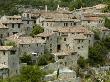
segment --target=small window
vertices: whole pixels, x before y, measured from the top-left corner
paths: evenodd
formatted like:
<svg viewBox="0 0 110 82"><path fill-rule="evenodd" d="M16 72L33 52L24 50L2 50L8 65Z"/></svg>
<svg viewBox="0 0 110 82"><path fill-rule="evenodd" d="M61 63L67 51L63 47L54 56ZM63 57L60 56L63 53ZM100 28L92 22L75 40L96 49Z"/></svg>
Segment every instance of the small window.
<svg viewBox="0 0 110 82"><path fill-rule="evenodd" d="M23 47L23 44L20 45Z"/></svg>
<svg viewBox="0 0 110 82"><path fill-rule="evenodd" d="M15 52L17 51L13 50L10 52L12 56L13 55L17 53Z"/></svg>
<svg viewBox="0 0 110 82"><path fill-rule="evenodd" d="M3 34L2 35L1 33L0 38L3 38Z"/></svg>
<svg viewBox="0 0 110 82"><path fill-rule="evenodd" d="M45 37L43 37L41 38L45 40Z"/></svg>
<svg viewBox="0 0 110 82"><path fill-rule="evenodd" d="M20 28L20 24L18 24L18 28Z"/></svg>
<svg viewBox="0 0 110 82"><path fill-rule="evenodd" d="M50 44L50 47L52 47L52 44Z"/></svg>
<svg viewBox="0 0 110 82"><path fill-rule="evenodd" d="M9 37L9 33L7 33L8 38Z"/></svg>
<svg viewBox="0 0 110 82"><path fill-rule="evenodd" d="M80 49L80 47L77 48Z"/></svg>
<svg viewBox="0 0 110 82"><path fill-rule="evenodd" d="M76 25L76 23L73 24Z"/></svg>
<svg viewBox="0 0 110 82"><path fill-rule="evenodd" d="M66 41L66 38L64 38L64 41Z"/></svg>
<svg viewBox="0 0 110 82"><path fill-rule="evenodd" d="M4 25L7 26L7 24Z"/></svg>
<svg viewBox="0 0 110 82"><path fill-rule="evenodd" d="M27 24L29 24L29 21L27 21Z"/></svg>
<svg viewBox="0 0 110 82"><path fill-rule="evenodd" d="M90 23L90 21L87 22Z"/></svg>
<svg viewBox="0 0 110 82"><path fill-rule="evenodd" d="M48 22L47 25L48 27Z"/></svg>
<svg viewBox="0 0 110 82"><path fill-rule="evenodd" d="M47 37L47 40L49 40L49 37Z"/></svg>
<svg viewBox="0 0 110 82"><path fill-rule="evenodd" d="M3 51L3 55L5 55L5 51Z"/></svg>
<svg viewBox="0 0 110 82"><path fill-rule="evenodd" d="M73 25L71 22L71 27Z"/></svg>
<svg viewBox="0 0 110 82"><path fill-rule="evenodd" d="M6 62L4 62L4 65L6 65Z"/></svg>
<svg viewBox="0 0 110 82"><path fill-rule="evenodd" d="M52 53L52 49L50 49L50 53Z"/></svg>
<svg viewBox="0 0 110 82"><path fill-rule="evenodd" d="M14 28L14 24L12 24L12 28Z"/></svg>

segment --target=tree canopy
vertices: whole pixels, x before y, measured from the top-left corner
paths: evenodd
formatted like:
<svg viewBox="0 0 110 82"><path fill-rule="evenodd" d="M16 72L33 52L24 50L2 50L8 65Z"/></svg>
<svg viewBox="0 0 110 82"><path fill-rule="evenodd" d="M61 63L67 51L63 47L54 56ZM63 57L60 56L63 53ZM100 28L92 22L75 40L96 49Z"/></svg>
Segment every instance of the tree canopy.
<svg viewBox="0 0 110 82"><path fill-rule="evenodd" d="M33 29L30 35L34 37L36 35L40 33L44 32L44 28L38 25L34 25L33 28Z"/></svg>

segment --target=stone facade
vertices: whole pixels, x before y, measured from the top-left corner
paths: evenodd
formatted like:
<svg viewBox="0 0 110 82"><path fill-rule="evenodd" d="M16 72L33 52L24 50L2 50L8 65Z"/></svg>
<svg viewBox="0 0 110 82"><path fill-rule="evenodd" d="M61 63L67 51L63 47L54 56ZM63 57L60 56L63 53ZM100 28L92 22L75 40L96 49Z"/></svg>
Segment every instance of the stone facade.
<svg viewBox="0 0 110 82"><path fill-rule="evenodd" d="M4 76L5 77L8 75L8 76L12 76L20 74L19 73L19 62L18 51L15 47L14 49L13 46L0 46L0 69L4 69L4 73L2 72L4 75L2 77ZM6 71L7 71L7 72L6 73ZM9 74L7 74L7 73L8 73Z"/></svg>

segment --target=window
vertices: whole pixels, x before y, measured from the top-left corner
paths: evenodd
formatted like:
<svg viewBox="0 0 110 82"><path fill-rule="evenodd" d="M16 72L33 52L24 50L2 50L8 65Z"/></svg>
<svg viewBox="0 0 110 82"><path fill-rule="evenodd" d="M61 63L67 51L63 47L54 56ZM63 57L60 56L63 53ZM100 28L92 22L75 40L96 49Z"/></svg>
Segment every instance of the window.
<svg viewBox="0 0 110 82"><path fill-rule="evenodd" d="M49 40L49 37L47 37L47 40Z"/></svg>
<svg viewBox="0 0 110 82"><path fill-rule="evenodd" d="M80 49L80 47L77 48Z"/></svg>
<svg viewBox="0 0 110 82"><path fill-rule="evenodd" d="M12 55L16 54L16 52L17 51L13 50L11 51L10 52L11 56Z"/></svg>
<svg viewBox="0 0 110 82"><path fill-rule="evenodd" d="M90 21L87 22L90 23Z"/></svg>
<svg viewBox="0 0 110 82"><path fill-rule="evenodd" d="M68 26L68 23L64 23L64 26Z"/></svg>
<svg viewBox="0 0 110 82"><path fill-rule="evenodd" d="M27 14L27 18L29 18L29 14Z"/></svg>
<svg viewBox="0 0 110 82"><path fill-rule="evenodd" d="M72 22L71 25L72 27Z"/></svg>
<svg viewBox="0 0 110 82"><path fill-rule="evenodd" d="M23 44L20 45L23 47Z"/></svg>
<svg viewBox="0 0 110 82"><path fill-rule="evenodd" d="M66 38L64 38L64 41L66 41Z"/></svg>
<svg viewBox="0 0 110 82"><path fill-rule="evenodd" d="M14 28L14 24L12 24L12 28Z"/></svg>
<svg viewBox="0 0 110 82"><path fill-rule="evenodd" d="M29 24L29 21L27 21L27 24Z"/></svg>
<svg viewBox="0 0 110 82"><path fill-rule="evenodd" d="M9 33L7 33L8 38L9 37Z"/></svg>
<svg viewBox="0 0 110 82"><path fill-rule="evenodd" d="M48 22L47 25L48 27Z"/></svg>
<svg viewBox="0 0 110 82"><path fill-rule="evenodd" d="M1 33L0 38L3 38L3 34L2 35Z"/></svg>
<svg viewBox="0 0 110 82"><path fill-rule="evenodd" d="M52 53L52 49L50 49L50 53Z"/></svg>
<svg viewBox="0 0 110 82"><path fill-rule="evenodd" d="M5 51L3 51L3 55L5 55Z"/></svg>
<svg viewBox="0 0 110 82"><path fill-rule="evenodd" d="M45 40L45 37L43 37L41 38Z"/></svg>
<svg viewBox="0 0 110 82"><path fill-rule="evenodd" d="M4 25L7 26L7 24Z"/></svg>
<svg viewBox="0 0 110 82"><path fill-rule="evenodd" d="M20 28L20 24L18 24L18 28Z"/></svg>
<svg viewBox="0 0 110 82"><path fill-rule="evenodd" d="M76 25L76 23L73 24Z"/></svg>
<svg viewBox="0 0 110 82"><path fill-rule="evenodd" d="M50 47L52 47L52 44L50 44Z"/></svg>
<svg viewBox="0 0 110 82"><path fill-rule="evenodd" d="M4 62L4 65L6 65L6 62Z"/></svg>
<svg viewBox="0 0 110 82"><path fill-rule="evenodd" d="M89 39L89 43L90 45L90 41Z"/></svg>
<svg viewBox="0 0 110 82"><path fill-rule="evenodd" d="M17 32L13 32L13 35L19 33Z"/></svg>

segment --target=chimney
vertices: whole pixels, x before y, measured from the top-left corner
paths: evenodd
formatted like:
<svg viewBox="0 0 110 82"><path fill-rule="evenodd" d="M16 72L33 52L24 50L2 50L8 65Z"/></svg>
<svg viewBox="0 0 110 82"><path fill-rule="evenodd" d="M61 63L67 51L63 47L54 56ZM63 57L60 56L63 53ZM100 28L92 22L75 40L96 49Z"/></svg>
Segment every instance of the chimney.
<svg viewBox="0 0 110 82"><path fill-rule="evenodd" d="M45 5L45 10L47 13L48 8L47 10L47 5Z"/></svg>
<svg viewBox="0 0 110 82"><path fill-rule="evenodd" d="M58 10L60 6L59 5L58 3L57 10Z"/></svg>

